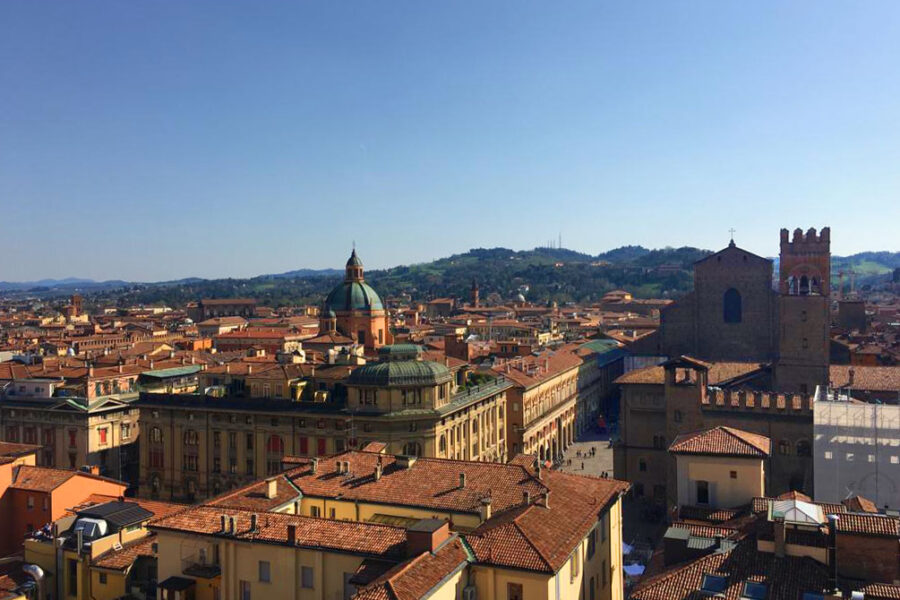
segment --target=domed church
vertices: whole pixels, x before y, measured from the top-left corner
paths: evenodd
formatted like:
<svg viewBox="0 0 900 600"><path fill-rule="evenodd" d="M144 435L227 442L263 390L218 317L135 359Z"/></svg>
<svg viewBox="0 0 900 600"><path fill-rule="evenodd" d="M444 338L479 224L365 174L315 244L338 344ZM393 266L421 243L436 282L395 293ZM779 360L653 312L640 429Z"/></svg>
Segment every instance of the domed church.
<svg viewBox="0 0 900 600"><path fill-rule="evenodd" d="M388 314L380 298L373 288L364 282L362 263L354 249L346 264L345 280L333 289L328 295L323 305L320 318L320 333L340 333L368 349L374 350L391 343Z"/></svg>

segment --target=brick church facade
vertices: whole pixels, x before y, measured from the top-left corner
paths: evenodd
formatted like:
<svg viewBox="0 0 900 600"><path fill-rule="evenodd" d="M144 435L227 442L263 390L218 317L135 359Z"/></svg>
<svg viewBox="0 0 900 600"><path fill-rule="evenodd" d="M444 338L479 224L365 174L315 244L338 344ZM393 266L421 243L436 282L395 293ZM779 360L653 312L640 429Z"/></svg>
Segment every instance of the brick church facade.
<svg viewBox="0 0 900 600"><path fill-rule="evenodd" d="M662 311L659 331L640 340L631 349L633 354L658 357L662 364L628 372L617 380L622 389L619 422L620 438L614 450L614 476L634 482L635 495L649 497L672 506L675 501L674 461L665 450L677 435L723 425L767 436L774 442L768 484L774 494L795 489L812 495L812 398L818 386L829 385L829 360L830 230L826 227L819 231L781 230L779 277L775 286L773 262L737 247L733 241L726 248L694 264L694 290Z"/></svg>

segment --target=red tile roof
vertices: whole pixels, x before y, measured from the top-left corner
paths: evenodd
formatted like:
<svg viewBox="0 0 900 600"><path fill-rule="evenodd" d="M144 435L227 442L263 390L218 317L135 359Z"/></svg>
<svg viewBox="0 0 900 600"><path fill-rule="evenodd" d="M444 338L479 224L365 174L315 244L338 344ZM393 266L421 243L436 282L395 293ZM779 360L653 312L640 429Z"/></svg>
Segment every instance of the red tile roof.
<svg viewBox="0 0 900 600"><path fill-rule="evenodd" d="M764 583L768 586L767 600L797 600L804 591L823 593L828 585L828 574L826 568L812 559L787 556L780 558L773 554L757 551L755 539L739 543L733 550L714 553L641 582L631 593L631 600L698 600L711 597L700 592L704 574L710 574L727 578L727 587L720 597L726 600L737 600L741 598L745 581Z"/></svg>
<svg viewBox="0 0 900 600"><path fill-rule="evenodd" d="M835 524L837 534L852 534L872 536L880 536L900 538L900 519L883 515L855 513L841 513Z"/></svg>
<svg viewBox="0 0 900 600"><path fill-rule="evenodd" d="M154 557L153 546L156 540L156 534L149 534L143 538L123 544L120 550L111 549L99 555L92 560L92 567L122 571L129 569L137 558L142 557Z"/></svg>
<svg viewBox="0 0 900 600"><path fill-rule="evenodd" d="M251 514L258 514L252 511L220 508L211 506L197 506L161 519L150 525L151 530L164 531L169 530L204 535L221 535L220 516L225 515L236 519L235 534L228 536L234 539L286 545L288 541L287 525L296 526L296 546L348 552L370 556L401 559L405 551L406 532L403 528L362 522L333 520L278 513L265 512L257 515L257 531L251 531Z"/></svg>
<svg viewBox="0 0 900 600"><path fill-rule="evenodd" d="M678 436L669 447L670 452L680 454L718 455L738 457L765 458L771 454L771 441L764 436L729 427L720 426L711 429L685 434Z"/></svg>
<svg viewBox="0 0 900 600"><path fill-rule="evenodd" d="M717 385L732 379L746 375L761 369L760 363L728 362L715 362L713 363L702 363L709 365L708 381L709 385ZM661 366L652 366L631 371L617 378L614 383L625 384L654 384L663 385L665 381L665 369Z"/></svg>
<svg viewBox="0 0 900 600"><path fill-rule="evenodd" d="M475 554L477 562L515 568L546 572L556 572L565 564L576 544L585 537L612 501L628 489L629 484L620 481L575 475L554 471L547 471L542 475L544 483L550 488L549 508L541 503L533 503L527 506L521 505L512 510L488 520L465 538Z"/></svg>
<svg viewBox="0 0 900 600"><path fill-rule="evenodd" d="M457 461L419 457L409 469L400 465L394 456L363 452L347 452L319 460L316 474L312 474L309 466L297 467L286 472L289 479L307 496L365 500L369 502L412 506L466 513L480 513L482 498L491 495L495 513L521 504L524 491L536 498L548 488L520 466L498 463ZM349 475L336 474L337 461L350 462ZM382 476L378 481L374 477L375 466L380 461L383 467ZM460 488L460 473L466 473L466 484L464 488Z"/></svg>
<svg viewBox="0 0 900 600"><path fill-rule="evenodd" d="M358 600L417 600L424 597L447 577L468 563L468 555L459 538L452 538L433 553L425 552L414 558L393 568L359 591L354 598Z"/></svg>
<svg viewBox="0 0 900 600"><path fill-rule="evenodd" d="M274 478L276 485L275 495L271 498L266 497L269 479L256 482L247 486L226 493L210 500L206 505L226 508L232 508L259 511L266 511L273 510L292 501L300 498L300 494L297 488L286 477L279 475Z"/></svg>

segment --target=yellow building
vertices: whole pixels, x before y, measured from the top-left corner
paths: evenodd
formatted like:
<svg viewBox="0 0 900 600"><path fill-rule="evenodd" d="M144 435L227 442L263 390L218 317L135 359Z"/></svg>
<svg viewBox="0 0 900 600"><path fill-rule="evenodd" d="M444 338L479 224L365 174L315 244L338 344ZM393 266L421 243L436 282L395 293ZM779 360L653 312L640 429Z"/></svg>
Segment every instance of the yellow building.
<svg viewBox="0 0 900 600"><path fill-rule="evenodd" d="M721 426L678 436L669 447L669 452L675 455L677 496L677 506L699 506L713 509L736 507L746 503L749 498L766 496L766 474L765 465L771 453L771 443L768 437L729 427Z"/></svg>
<svg viewBox="0 0 900 600"><path fill-rule="evenodd" d="M506 444L506 392L513 384L501 377L481 386L459 386L460 380L445 364L421 359L421 347L410 344L399 344L380 348L380 362L356 368L347 379L348 412L353 416L354 436L362 442L379 441L386 443L388 453L479 461L505 461L507 457Z"/></svg>
<svg viewBox="0 0 900 600"><path fill-rule="evenodd" d="M72 509L71 514L55 521L48 527L34 532L25 542L24 558L27 563L37 565L44 572L43 593L45 598L87 600L113 600L125 597L134 598L155 598L152 594L156 570L156 536L145 527L151 520L175 513L187 507L181 505L151 501L116 498L102 495L92 495L85 503Z"/></svg>
<svg viewBox="0 0 900 600"><path fill-rule="evenodd" d="M535 600L577 599L616 600L623 598L621 542L621 495L627 491L628 483L541 470L532 457L517 457L508 464L434 459L352 451L321 459L292 459L288 471L151 523L150 528L157 535L161 597L166 599L263 598L354 598L370 600L398 597L409 598Z"/></svg>

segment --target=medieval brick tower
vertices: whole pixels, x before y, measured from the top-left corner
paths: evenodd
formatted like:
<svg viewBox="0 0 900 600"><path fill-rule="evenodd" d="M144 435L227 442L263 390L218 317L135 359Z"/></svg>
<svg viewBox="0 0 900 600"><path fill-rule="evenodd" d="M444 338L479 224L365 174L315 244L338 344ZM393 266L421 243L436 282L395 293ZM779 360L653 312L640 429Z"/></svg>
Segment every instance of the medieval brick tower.
<svg viewBox="0 0 900 600"><path fill-rule="evenodd" d="M829 379L830 228L824 227L817 236L816 228L811 228L804 234L800 228L796 229L791 238L787 229L781 229L779 284L779 315L778 354L774 374L776 391L813 394L817 385L828 385Z"/></svg>
<svg viewBox="0 0 900 600"><path fill-rule="evenodd" d="M470 293L470 303L472 307L479 307L479 288L476 280L473 277Z"/></svg>

